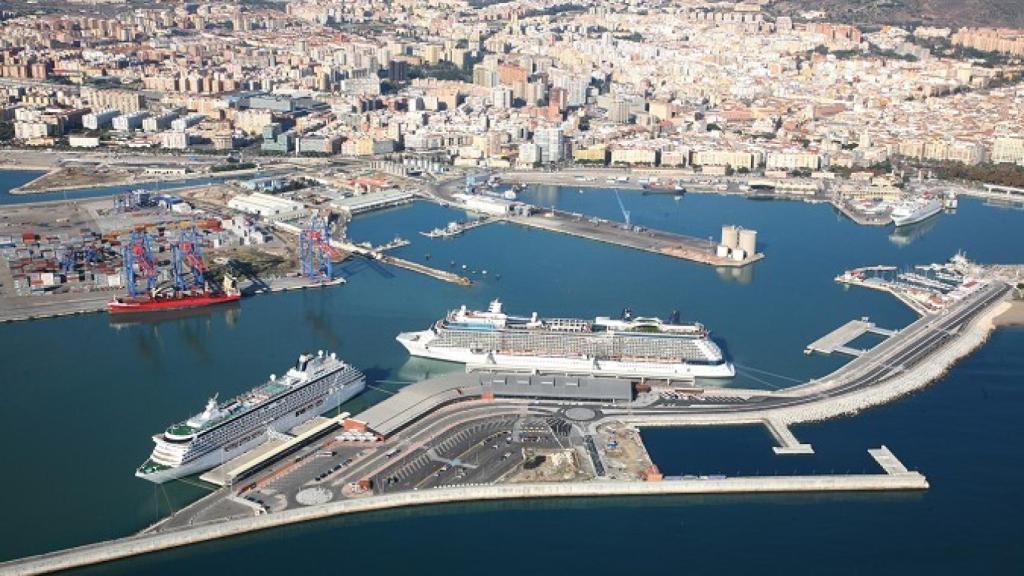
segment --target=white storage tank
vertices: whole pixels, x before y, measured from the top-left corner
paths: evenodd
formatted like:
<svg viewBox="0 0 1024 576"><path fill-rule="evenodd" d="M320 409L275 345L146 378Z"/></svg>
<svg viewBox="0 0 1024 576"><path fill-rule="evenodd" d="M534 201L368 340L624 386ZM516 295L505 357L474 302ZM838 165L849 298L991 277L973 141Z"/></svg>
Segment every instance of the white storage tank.
<svg viewBox="0 0 1024 576"><path fill-rule="evenodd" d="M721 244L725 246L731 250L739 247L739 230L736 226L728 225L722 227L722 239Z"/></svg>
<svg viewBox="0 0 1024 576"><path fill-rule="evenodd" d="M729 247L722 244L717 246L716 254L718 258L725 258L729 256L730 251Z"/></svg>
<svg viewBox="0 0 1024 576"><path fill-rule="evenodd" d="M756 254L757 234L756 230L748 229L739 230L739 248L743 250L748 255L752 255Z"/></svg>
<svg viewBox="0 0 1024 576"><path fill-rule="evenodd" d="M746 259L746 253L742 248L738 248L731 251L731 256L734 261L742 261Z"/></svg>

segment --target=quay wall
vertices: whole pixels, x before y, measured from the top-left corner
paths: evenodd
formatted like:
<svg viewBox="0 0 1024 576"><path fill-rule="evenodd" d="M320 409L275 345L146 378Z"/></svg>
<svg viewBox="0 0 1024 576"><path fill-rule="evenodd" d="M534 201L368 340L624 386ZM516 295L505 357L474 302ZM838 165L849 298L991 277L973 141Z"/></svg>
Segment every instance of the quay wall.
<svg viewBox="0 0 1024 576"><path fill-rule="evenodd" d="M819 400L788 407L768 409L754 413L740 413L641 415L616 414L610 418L638 427L765 424L768 419L785 425L820 421L856 413L869 408L891 402L925 387L942 377L954 364L984 344L996 326L996 319L1012 307L1012 303L1003 301L989 308L965 326L961 334L932 353L926 362L919 363L911 370L889 378L879 384L835 396L824 396Z"/></svg>
<svg viewBox="0 0 1024 576"><path fill-rule="evenodd" d="M901 474L747 477L712 479L690 479L653 482L595 481L576 483L535 483L444 488L366 497L212 524L159 533L134 536L31 557L0 564L0 575L25 576L70 569L238 535L269 528L347 514L411 506L490 500L611 496L764 493L788 493L795 492L924 490L928 488L927 478L916 472Z"/></svg>

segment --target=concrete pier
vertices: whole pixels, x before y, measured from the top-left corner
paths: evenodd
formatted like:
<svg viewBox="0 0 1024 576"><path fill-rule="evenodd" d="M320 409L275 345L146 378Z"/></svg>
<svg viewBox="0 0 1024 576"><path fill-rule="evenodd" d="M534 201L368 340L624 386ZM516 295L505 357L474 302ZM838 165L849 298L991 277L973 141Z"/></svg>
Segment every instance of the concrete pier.
<svg viewBox="0 0 1024 576"><path fill-rule="evenodd" d="M864 354L865 350L856 349L848 346L839 346L834 349L834 351L840 353L852 356L860 356Z"/></svg>
<svg viewBox="0 0 1024 576"><path fill-rule="evenodd" d="M762 253L753 254L742 260L717 256L716 251L717 244L709 240L657 230L645 229L628 229L622 224L557 210L544 209L543 213L529 216L509 216L505 218L509 222L530 227L588 239L610 244L721 267L742 267L753 263L765 257Z"/></svg>
<svg viewBox="0 0 1024 576"><path fill-rule="evenodd" d="M982 344L993 329L993 321L1012 305L1004 300L1010 289L1006 284L991 283L948 309L944 314L920 319L862 356L827 377L777 392L765 392L739 401L666 407L601 407L603 417L630 427L765 424L784 450L802 447L787 426L793 423L815 421L856 412L915 391L940 377L950 366ZM870 452L885 473L858 475L688 478L646 482L607 479L561 483L543 482L434 488L343 499L320 505L288 509L254 517L234 518L146 534L0 564L0 574L32 574L67 569L329 516L398 507L464 501L524 498L686 494L712 494L892 490L926 490L929 484L923 475L907 469L885 446ZM522 406L500 406L494 399L473 404L447 405L440 410L452 410L436 423L460 413L479 406L478 414L501 414L509 410L519 413ZM450 381L411 400L430 402L436 407L458 396L476 397L465 390L452 390ZM353 478L372 475L374 463L353 470ZM394 431L411 421L407 418L389 422ZM418 433L424 442L435 433L426 427ZM453 378L472 379L473 375L455 374Z"/></svg>
<svg viewBox="0 0 1024 576"><path fill-rule="evenodd" d="M615 496L818 492L887 491L899 490L912 491L928 489L928 481L917 471L897 474L747 477L669 480L657 482L597 481L574 483L533 483L429 489L345 500L207 525L129 537L31 557L0 564L0 575L23 576L66 570L238 535L265 529L340 515L411 506L457 502L516 499Z"/></svg>
<svg viewBox="0 0 1024 576"><path fill-rule="evenodd" d="M848 322L842 326L811 343L806 350L826 354L830 354L833 352L866 333L873 324L863 319Z"/></svg>
<svg viewBox="0 0 1024 576"><path fill-rule="evenodd" d="M471 285L472 281L468 278L447 271L434 268L425 265L388 255L379 255L376 259L382 262L398 267L429 276L440 280L465 286Z"/></svg>
<svg viewBox="0 0 1024 576"><path fill-rule="evenodd" d="M907 474L910 472L887 447L884 445L877 449L870 449L869 453L883 469L887 474L894 475Z"/></svg>
<svg viewBox="0 0 1024 576"><path fill-rule="evenodd" d="M473 284L470 279L453 273L385 254L379 250L359 245L347 240L330 239L330 243L332 247L350 254L355 254L408 270L426 275L440 280L465 286ZM276 222L274 228L295 235L301 232L300 228L292 224L284 222Z"/></svg>
<svg viewBox="0 0 1024 576"><path fill-rule="evenodd" d="M888 226L892 221L890 213L878 214L867 214L853 209L845 202L841 200L835 199L830 201L833 207L845 216L859 225L872 226Z"/></svg>
<svg viewBox="0 0 1024 576"><path fill-rule="evenodd" d="M769 419L764 422L769 431L780 445L773 447L774 454L779 455L814 454L813 447L809 444L800 443L799 441L785 423Z"/></svg>
<svg viewBox="0 0 1024 576"><path fill-rule="evenodd" d="M886 337L894 336L898 331L879 328L865 317L859 320L853 320L820 338L807 346L805 353L818 352L826 355L837 352L855 356L859 356L865 352L848 346L848 344L866 333L870 333Z"/></svg>

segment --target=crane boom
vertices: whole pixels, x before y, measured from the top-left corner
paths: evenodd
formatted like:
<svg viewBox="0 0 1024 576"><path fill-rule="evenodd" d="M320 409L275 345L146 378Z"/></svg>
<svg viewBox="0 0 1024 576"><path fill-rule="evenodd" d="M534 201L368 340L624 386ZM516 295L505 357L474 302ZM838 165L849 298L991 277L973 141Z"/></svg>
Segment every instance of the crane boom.
<svg viewBox="0 0 1024 576"><path fill-rule="evenodd" d="M631 222L630 213L625 207L618 190L615 190L615 195L624 218L626 227L631 227Z"/></svg>

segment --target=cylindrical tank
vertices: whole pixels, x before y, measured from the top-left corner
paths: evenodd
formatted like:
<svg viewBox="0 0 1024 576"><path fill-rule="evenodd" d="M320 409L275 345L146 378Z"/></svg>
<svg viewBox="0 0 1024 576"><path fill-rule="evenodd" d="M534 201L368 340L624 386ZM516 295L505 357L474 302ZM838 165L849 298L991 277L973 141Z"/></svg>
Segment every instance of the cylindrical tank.
<svg viewBox="0 0 1024 576"><path fill-rule="evenodd" d="M731 251L731 255L732 259L736 261L743 261L746 257L746 253L742 248L737 248Z"/></svg>
<svg viewBox="0 0 1024 576"><path fill-rule="evenodd" d="M718 258L723 258L728 257L730 252L729 247L721 244L717 246L716 254Z"/></svg>
<svg viewBox="0 0 1024 576"><path fill-rule="evenodd" d="M722 227L722 239L721 244L730 249L734 249L739 247L739 230L736 226L728 225Z"/></svg>
<svg viewBox="0 0 1024 576"><path fill-rule="evenodd" d="M748 255L753 255L756 253L757 235L756 230L748 229L739 230L739 247Z"/></svg>

